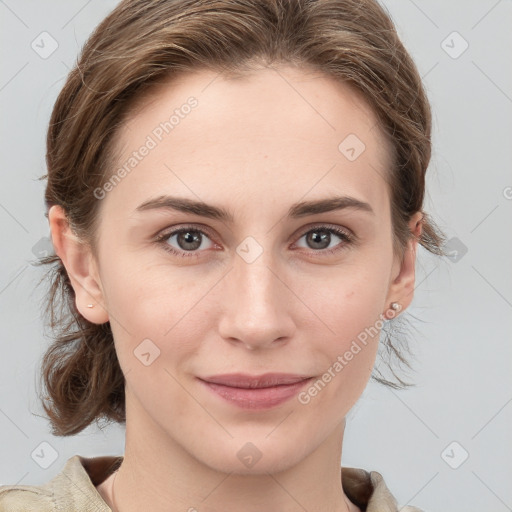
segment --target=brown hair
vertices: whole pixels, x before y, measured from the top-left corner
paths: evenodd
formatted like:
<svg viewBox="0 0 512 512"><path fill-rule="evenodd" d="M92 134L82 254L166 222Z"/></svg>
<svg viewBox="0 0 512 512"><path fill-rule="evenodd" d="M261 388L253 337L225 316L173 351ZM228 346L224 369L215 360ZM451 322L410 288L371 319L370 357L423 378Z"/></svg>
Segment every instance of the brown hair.
<svg viewBox="0 0 512 512"><path fill-rule="evenodd" d="M417 68L399 39L390 17L376 0L123 0L97 27L84 46L54 106L47 135L47 174L39 179L48 179L45 197L46 207L62 205L72 230L95 251L99 201L92 192L107 182L116 164L115 135L137 100L151 92L153 87L183 72L208 69L232 76L246 72L253 63L280 63L313 69L352 86L371 106L393 150L393 164L387 177L390 190L395 254L401 254L412 235L407 222L416 211L424 212L423 229L418 243L433 254L443 255L444 235L422 209L425 190L425 175L431 154L431 111ZM55 435L74 435L101 418L125 423L124 377L118 362L109 321L100 325L88 322L76 309L74 290L60 258L54 254L38 260L37 265L51 265L47 275L50 281L45 311L53 334L53 342L42 359L42 377L47 396L41 399ZM384 343L385 350L410 368L403 354L407 344L397 349L389 334ZM373 374L372 379L396 388L409 386L392 371L398 383Z"/></svg>

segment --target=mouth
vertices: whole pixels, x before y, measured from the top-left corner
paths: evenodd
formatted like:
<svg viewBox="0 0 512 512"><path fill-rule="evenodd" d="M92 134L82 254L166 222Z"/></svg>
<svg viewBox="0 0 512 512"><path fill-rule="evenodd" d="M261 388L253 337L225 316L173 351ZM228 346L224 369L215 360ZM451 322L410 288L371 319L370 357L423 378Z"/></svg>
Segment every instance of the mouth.
<svg viewBox="0 0 512 512"><path fill-rule="evenodd" d="M243 374L228 374L211 376L203 378L197 378L200 382L219 397L233 405L246 409L259 410L274 407L283 403L291 398L299 392L301 388L314 378L305 375L274 373L269 373L259 376L254 376Z"/></svg>
<svg viewBox="0 0 512 512"><path fill-rule="evenodd" d="M199 379L207 382L232 387L238 388L253 389L266 388L278 386L295 384L297 383L312 378L308 376L296 374L274 373L268 373L257 376L253 376L246 374L235 373L231 374L216 375Z"/></svg>

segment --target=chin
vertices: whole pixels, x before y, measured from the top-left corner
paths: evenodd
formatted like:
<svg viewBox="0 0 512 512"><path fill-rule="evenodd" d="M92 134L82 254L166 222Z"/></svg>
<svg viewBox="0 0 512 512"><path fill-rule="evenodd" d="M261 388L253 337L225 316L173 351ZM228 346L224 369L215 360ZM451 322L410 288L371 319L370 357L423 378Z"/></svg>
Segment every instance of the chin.
<svg viewBox="0 0 512 512"><path fill-rule="evenodd" d="M302 457L307 455L297 448L297 443L283 444L283 440L270 440L263 437L259 440L250 441L248 435L243 441L239 438L232 439L222 447L212 442L210 450L198 457L204 465L210 467L216 471L238 475L264 475L278 473L286 470L299 463Z"/></svg>

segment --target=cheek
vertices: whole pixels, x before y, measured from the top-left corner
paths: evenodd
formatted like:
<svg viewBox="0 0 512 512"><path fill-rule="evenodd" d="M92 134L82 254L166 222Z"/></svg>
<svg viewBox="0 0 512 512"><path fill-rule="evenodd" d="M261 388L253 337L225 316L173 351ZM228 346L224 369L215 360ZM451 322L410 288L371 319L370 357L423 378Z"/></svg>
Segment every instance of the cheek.
<svg viewBox="0 0 512 512"><path fill-rule="evenodd" d="M304 282L302 294L308 302L318 318L325 327L326 332L330 332L333 338L343 344L358 336L359 333L374 325L383 311L383 305L387 292L387 274L378 262L366 263L355 265L348 265L334 269L330 276L312 286L312 283Z"/></svg>
<svg viewBox="0 0 512 512"><path fill-rule="evenodd" d="M317 314L319 321L314 329L321 330L323 334L310 337L317 340L315 350L317 354L322 354L322 365L325 369L323 375L331 390L336 389L336 395L342 401L347 399L346 395L360 392L370 377L377 353L381 329L384 323L382 319L382 307L387 291L386 273L376 264L345 268L333 273L333 278L322 288L314 288L314 293L309 292L312 308Z"/></svg>
<svg viewBox="0 0 512 512"><path fill-rule="evenodd" d="M335 421L341 421L360 397L371 376L377 353L381 329L383 323L379 316L380 311L375 297L353 291L339 296L337 305L328 310L327 301L323 310L326 319L330 319L329 326L333 330L321 336L314 336L314 332L310 338L317 340L312 351L312 356L319 371L316 378L300 397L302 404L312 404L318 414L324 414L328 417L332 416Z"/></svg>
<svg viewBox="0 0 512 512"><path fill-rule="evenodd" d="M186 296L193 284L187 288L180 281L180 276L179 272L149 259L142 254L125 252L119 245L111 248L108 261L103 264L105 279L105 294L108 311L113 317L114 322L121 324L130 332L135 331L139 333L146 329L147 335L156 333L160 336L172 327L180 313L186 307L188 300Z"/></svg>
<svg viewBox="0 0 512 512"><path fill-rule="evenodd" d="M197 341L202 339L203 329L207 322L203 304L200 300L213 285L214 281L201 279L179 268L174 269L157 263L148 264L119 254L119 258L112 257L108 265L104 266L104 274L109 277L105 282L105 297L120 363L126 373L135 363L136 367L142 361L137 361L136 357L150 352L149 359L158 358L159 363L165 361L168 368L177 366L186 355L197 350ZM199 310L204 313L198 316Z"/></svg>

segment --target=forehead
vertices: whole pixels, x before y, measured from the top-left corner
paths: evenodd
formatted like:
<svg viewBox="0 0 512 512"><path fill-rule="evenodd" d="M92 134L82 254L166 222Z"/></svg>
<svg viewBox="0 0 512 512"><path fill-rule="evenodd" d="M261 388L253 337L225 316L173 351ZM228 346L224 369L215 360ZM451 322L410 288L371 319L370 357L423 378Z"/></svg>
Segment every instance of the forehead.
<svg viewBox="0 0 512 512"><path fill-rule="evenodd" d="M206 70L183 74L159 85L134 105L129 116L117 135L118 169L124 166L126 175L108 196L109 206L117 208L134 208L150 196L167 193L231 204L266 206L289 199L290 205L306 195L311 199L332 194L349 194L371 203L375 210L387 208L388 194L384 176L389 172L390 147L377 124L377 119L361 95L348 85L314 71L287 67L261 69L236 78L228 78L218 73Z"/></svg>

